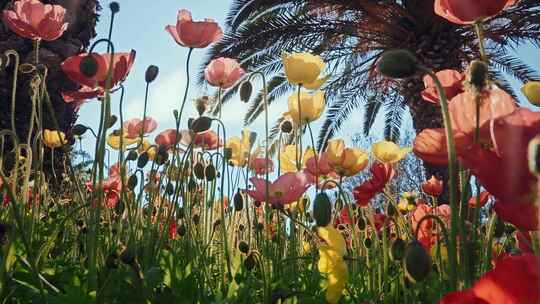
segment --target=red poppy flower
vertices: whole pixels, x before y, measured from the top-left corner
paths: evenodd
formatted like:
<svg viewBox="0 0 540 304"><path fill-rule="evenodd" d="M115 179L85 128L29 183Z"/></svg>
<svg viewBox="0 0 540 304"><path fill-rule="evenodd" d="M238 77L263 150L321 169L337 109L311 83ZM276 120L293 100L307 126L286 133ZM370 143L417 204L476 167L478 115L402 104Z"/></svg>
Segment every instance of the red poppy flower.
<svg viewBox="0 0 540 304"><path fill-rule="evenodd" d="M466 290L464 291L459 291L450 293L445 296L439 303L440 304L489 304L489 303L480 298L477 297L472 290Z"/></svg>
<svg viewBox="0 0 540 304"><path fill-rule="evenodd" d="M176 221L171 221L168 232L169 239L173 240L176 239L177 233L177 225Z"/></svg>
<svg viewBox="0 0 540 304"><path fill-rule="evenodd" d="M155 143L158 145L163 146L167 149L169 149L173 146L180 142L182 139L182 134L174 129L168 129L164 131L163 131L157 135L155 139Z"/></svg>
<svg viewBox="0 0 540 304"><path fill-rule="evenodd" d="M444 71L437 72L436 75L440 81L444 89L447 98L450 100L459 94L463 92L463 87L464 75L454 70L442 70ZM424 100L433 103L438 104L440 103L439 96L435 83L432 78L428 75L426 75L423 80L426 88L421 94Z"/></svg>
<svg viewBox="0 0 540 304"><path fill-rule="evenodd" d="M428 181L424 182L421 186L423 192L429 195L435 196L439 196L443 191L443 181L442 181L438 179L434 176L432 176Z"/></svg>
<svg viewBox="0 0 540 304"><path fill-rule="evenodd" d="M529 252L518 256L510 256L498 260L494 269L488 272L478 281L474 285L472 290L476 296L491 304L535 304L540 303L540 290L538 287L540 284L539 262L537 257Z"/></svg>
<svg viewBox="0 0 540 304"><path fill-rule="evenodd" d="M66 11L62 6L58 5L44 4L37 0L19 0L14 3L13 10L4 10L3 15L3 19L7 26L14 32L20 36L30 39L52 41L58 39L64 32L68 26L64 21Z"/></svg>
<svg viewBox="0 0 540 304"><path fill-rule="evenodd" d="M471 24L494 16L500 13L505 8L514 4L516 0L473 0L475 1L467 0L436 0L434 6L435 13L451 22L458 24Z"/></svg>
<svg viewBox="0 0 540 304"><path fill-rule="evenodd" d="M445 204L439 206L435 208L430 207L426 204L418 204L416 208L411 215L412 227L414 233L418 232L416 236L425 249L429 251L432 245L436 242L439 237L433 230L433 220L430 219L422 220L425 217L429 215L433 215L437 216L447 224L450 222L451 212L449 205ZM422 222L419 227L420 221Z"/></svg>
<svg viewBox="0 0 540 304"><path fill-rule="evenodd" d="M508 222L514 225L520 229L524 231L533 231L538 230L539 226L538 217L538 208L535 203L525 202L518 202L514 201L508 202L496 201L493 207L498 216L504 221Z"/></svg>
<svg viewBox="0 0 540 304"><path fill-rule="evenodd" d="M486 191L482 191L478 196L474 196L469 199L468 204L469 208L475 208L477 203L477 199L479 196L479 207L481 208L489 201L490 193Z"/></svg>
<svg viewBox="0 0 540 304"><path fill-rule="evenodd" d="M91 54L80 54L67 58L61 65L63 72L73 81L82 86L82 88L74 92L63 92L63 96L67 97L66 102L70 102L85 97L90 97L90 98L103 96L107 85L107 78L110 68L112 68L112 75L110 80L109 89L114 89L120 83L126 79L135 60L136 53L133 49L130 53L100 54L95 53ZM87 76L82 72L80 67L83 60L89 56L92 57L97 65L97 70L94 76ZM111 56L113 56L113 60L111 64Z"/></svg>
<svg viewBox="0 0 540 304"><path fill-rule="evenodd" d="M193 22L191 14L188 10L180 10L178 13L178 18L176 26L169 25L164 29L170 33L174 40L181 46L192 48L204 48L211 44L220 40L222 36L222 32L217 22L211 19L205 19L205 21L199 22Z"/></svg>
<svg viewBox="0 0 540 304"><path fill-rule="evenodd" d="M221 145L219 141L217 133L214 131L210 130L204 132L195 134L194 140L193 141L194 145L202 148L206 150L214 150L220 147Z"/></svg>
<svg viewBox="0 0 540 304"><path fill-rule="evenodd" d="M123 129L127 132L127 138L133 139L137 138L143 134L148 134L153 132L157 127L157 121L151 117L145 117L144 124L142 120L137 118L126 121L123 125Z"/></svg>
<svg viewBox="0 0 540 304"><path fill-rule="evenodd" d="M357 204L363 207L367 206L371 200L379 193L383 191L387 183L394 177L395 173L394 169L391 165L387 165L377 162L370 167L370 172L372 173L372 177L360 185L353 189L353 195L355 199Z"/></svg>

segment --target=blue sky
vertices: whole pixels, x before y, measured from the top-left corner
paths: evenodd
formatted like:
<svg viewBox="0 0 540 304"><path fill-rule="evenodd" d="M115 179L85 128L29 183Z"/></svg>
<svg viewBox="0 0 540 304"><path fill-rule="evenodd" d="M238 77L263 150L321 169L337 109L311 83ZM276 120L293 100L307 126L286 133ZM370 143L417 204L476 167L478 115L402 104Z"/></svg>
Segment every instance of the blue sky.
<svg viewBox="0 0 540 304"><path fill-rule="evenodd" d="M186 0L182 1L164 0L152 0L143 5L136 1L130 1L119 1L121 8L120 13L116 16L113 40L117 51L126 52L134 48L137 52L137 57L133 68L125 84L126 92L124 103L124 119L142 117L145 85L144 76L147 66L152 64L160 67L160 75L151 87L148 114L160 122L159 130L175 127L172 110L178 107L185 88L185 62L188 50L177 45L164 28L167 24L175 24L178 9L190 9L195 20L213 18L223 25L231 0ZM239 135L243 125L243 117L248 107L236 98L223 108L223 119L228 128L228 136ZM93 100L81 108L79 122L97 129L99 119L99 103ZM361 112L353 114L354 118L348 121L339 135L348 139L362 129ZM539 50L527 46L516 51L524 61L534 64L540 70L540 62L536 59L540 54ZM98 28L98 38L106 37L110 18L109 1L102 1L104 8ZM196 116L191 100L208 93L205 88L200 88L192 82L185 117ZM199 49L194 51L191 63L191 76L195 76L205 52ZM280 100L270 107L270 118L273 122L286 108L286 100ZM249 128L259 132L263 130L263 120L259 119ZM118 115L119 92L113 96L113 113ZM89 138L83 142L87 151L93 151L94 144Z"/></svg>

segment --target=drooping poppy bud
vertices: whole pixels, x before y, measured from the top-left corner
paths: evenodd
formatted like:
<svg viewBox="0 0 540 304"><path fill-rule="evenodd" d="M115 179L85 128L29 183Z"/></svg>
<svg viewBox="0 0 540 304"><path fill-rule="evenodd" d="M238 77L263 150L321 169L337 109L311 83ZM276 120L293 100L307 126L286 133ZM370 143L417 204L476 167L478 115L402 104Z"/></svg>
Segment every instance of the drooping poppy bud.
<svg viewBox="0 0 540 304"><path fill-rule="evenodd" d="M207 181L211 182L212 181L216 178L216 170L213 164L210 164L206 166L204 173L205 176Z"/></svg>
<svg viewBox="0 0 540 304"><path fill-rule="evenodd" d="M240 87L240 97L241 101L245 102L245 103L249 102L253 89L251 82L247 81L244 81Z"/></svg>
<svg viewBox="0 0 540 304"><path fill-rule="evenodd" d="M210 129L212 123L212 119L209 117L205 116L201 116L196 119L194 119L191 123L190 129L194 131L196 133L201 133L206 131Z"/></svg>
<svg viewBox="0 0 540 304"><path fill-rule="evenodd" d="M72 134L75 136L82 136L88 129L89 128L81 124L77 124L73 126L72 130Z"/></svg>
<svg viewBox="0 0 540 304"><path fill-rule="evenodd" d="M112 13L115 14L119 12L120 8L120 6L118 2L114 1L110 3L109 7Z"/></svg>
<svg viewBox="0 0 540 304"><path fill-rule="evenodd" d="M194 166L193 169L194 174L199 180L204 179L204 166L201 162L197 162Z"/></svg>
<svg viewBox="0 0 540 304"><path fill-rule="evenodd" d="M157 77L159 73L159 69L158 67L154 65L150 65L147 69L145 75L145 81L148 83L150 83L154 81Z"/></svg>
<svg viewBox="0 0 540 304"><path fill-rule="evenodd" d="M233 198L233 202L235 211L239 211L243 210L244 202L244 200L242 194L239 192L237 192Z"/></svg>
<svg viewBox="0 0 540 304"><path fill-rule="evenodd" d="M377 70L385 76L392 78L408 78L414 76L419 70L420 64L415 56L410 51L406 50L399 49L397 50L391 50L384 53L382 57L377 64Z"/></svg>
<svg viewBox="0 0 540 304"><path fill-rule="evenodd" d="M399 261L404 257L406 246L405 242L400 238L396 238L398 239L394 240L391 246L390 254L390 258L395 261Z"/></svg>
<svg viewBox="0 0 540 304"><path fill-rule="evenodd" d="M332 206L330 200L328 196L325 192L320 192L315 198L313 208L313 216L315 220L317 226L321 227L325 227L331 222L332 210Z"/></svg>
<svg viewBox="0 0 540 304"><path fill-rule="evenodd" d="M244 241L240 241L238 245L239 251L245 254L247 254L249 250L249 245Z"/></svg>
<svg viewBox="0 0 540 304"><path fill-rule="evenodd" d="M404 258L403 262L406 276L411 282L415 283L421 281L427 277L431 271L432 263L430 256L420 242L414 240L409 244L405 250Z"/></svg>

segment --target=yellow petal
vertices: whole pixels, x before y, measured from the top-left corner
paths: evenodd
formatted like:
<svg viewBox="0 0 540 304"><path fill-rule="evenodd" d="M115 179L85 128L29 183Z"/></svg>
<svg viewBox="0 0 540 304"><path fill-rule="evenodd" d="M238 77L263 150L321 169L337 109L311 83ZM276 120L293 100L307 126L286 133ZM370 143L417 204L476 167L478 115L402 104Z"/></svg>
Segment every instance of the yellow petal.
<svg viewBox="0 0 540 304"><path fill-rule="evenodd" d="M345 148L345 144L343 140L341 139L332 139L334 140L329 140L327 146L326 150L328 158L328 161L331 166L337 166L341 165L342 158L343 152Z"/></svg>
<svg viewBox="0 0 540 304"><path fill-rule="evenodd" d="M368 164L368 154L364 150L353 148L346 148L343 153L341 166L343 175L350 177L355 175L364 169L365 169Z"/></svg>
<svg viewBox="0 0 540 304"><path fill-rule="evenodd" d="M328 75L324 77L316 80L313 82L309 83L305 83L304 82L303 87L310 90L317 90L321 88L321 86L331 77Z"/></svg>
<svg viewBox="0 0 540 304"><path fill-rule="evenodd" d="M315 81L316 81L325 66L323 60L318 56L313 55L309 53L295 53L291 54L283 53L282 56L282 60L287 78L290 83L297 85L313 83Z"/></svg>
<svg viewBox="0 0 540 304"><path fill-rule="evenodd" d="M322 239L327 243L329 248L338 252L341 256L345 254L346 248L346 243L342 235L334 226L330 224L330 225L323 227L317 227L317 233L321 239Z"/></svg>
<svg viewBox="0 0 540 304"><path fill-rule="evenodd" d="M401 148L393 142L389 141L381 141L372 145L372 151L376 159L381 162L385 164L392 164L397 162L403 159L412 149L407 147L408 148Z"/></svg>
<svg viewBox="0 0 540 304"><path fill-rule="evenodd" d="M540 81L531 81L527 83L521 88L523 93L529 101L531 103L535 105L540 106Z"/></svg>
<svg viewBox="0 0 540 304"><path fill-rule="evenodd" d="M316 91L314 95L304 92L300 92L300 102L298 99L298 94L294 93L289 97L288 102L288 112L285 114L289 116L297 126L298 125L308 123L317 120L322 114L324 110L325 104L325 97L324 92L320 91Z"/></svg>
<svg viewBox="0 0 540 304"><path fill-rule="evenodd" d="M108 145L112 148L116 150L120 150L120 136L113 133L108 136L106 140ZM123 146L121 150L124 150L125 148L138 142L139 138L133 139L127 138L126 135L128 134L124 134L123 141L122 139Z"/></svg>
<svg viewBox="0 0 540 304"><path fill-rule="evenodd" d="M56 148L61 147L64 142L64 144L66 143L65 134L61 131L45 129L43 132L43 144L48 147L52 149Z"/></svg>

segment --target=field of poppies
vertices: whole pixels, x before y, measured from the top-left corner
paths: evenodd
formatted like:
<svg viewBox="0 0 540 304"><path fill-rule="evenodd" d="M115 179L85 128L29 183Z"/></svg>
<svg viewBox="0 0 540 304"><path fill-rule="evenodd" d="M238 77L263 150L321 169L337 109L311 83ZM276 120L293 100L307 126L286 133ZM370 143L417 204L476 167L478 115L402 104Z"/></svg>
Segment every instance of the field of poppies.
<svg viewBox="0 0 540 304"><path fill-rule="evenodd" d="M460 27L475 27L479 55L464 71L429 69L410 50L387 50L377 62L377 72L388 81L416 77L424 80L423 102L439 105L444 126L420 131L409 148L388 140L376 141L368 149L352 146L347 139L330 138L319 148L315 140L313 125L326 110L325 92L321 89L330 76L323 57L307 52L282 53L283 76L296 91L282 101L288 108L275 128L268 120L267 80L263 71L247 71L235 58L213 58L203 72L206 83L215 89L215 95L188 102L189 84L177 109L170 109L176 128L158 130L159 122L147 115L148 93L141 117L123 117L124 83L136 58L136 51L118 51L110 36L97 39L86 52L71 56L52 67L40 62L41 45L59 39L69 27L64 6L36 0L17 0L3 12L3 22L11 32L32 42L34 57L21 59L16 49L0 54L1 77L11 77L11 99L0 101L20 108L17 89L30 93L29 121L17 120L13 109L9 128L0 130L0 276L0 303L334 303L540 304L540 254L538 177L540 173L540 113L530 109L540 104L540 82L530 80L521 90L532 106L518 107L516 99L493 79L490 60L485 51L483 24L518 1L487 0L483 1L435 0L435 13ZM189 10L179 10L176 24L165 26L172 43L190 50L185 61L189 68L192 54L220 42L224 33L214 20L194 21ZM222 120L221 101L232 87L242 102L249 102L259 86L266 131L257 133L228 127ZM75 89L59 91L65 103L77 109L96 102L101 109L98 129L76 123L66 131L51 100L48 76L54 70L63 72ZM420 184L408 183L405 190L400 186L412 158L448 169L447 179L428 175ZM84 164L73 161L83 152L77 144L84 140L96 147ZM146 91L160 78L158 66L149 66L145 73ZM111 33L115 14L121 13L118 3L112 2L109 8ZM195 106L198 116L187 118L187 108ZM18 125L29 126L22 135ZM148 134L158 131L154 139Z"/></svg>

